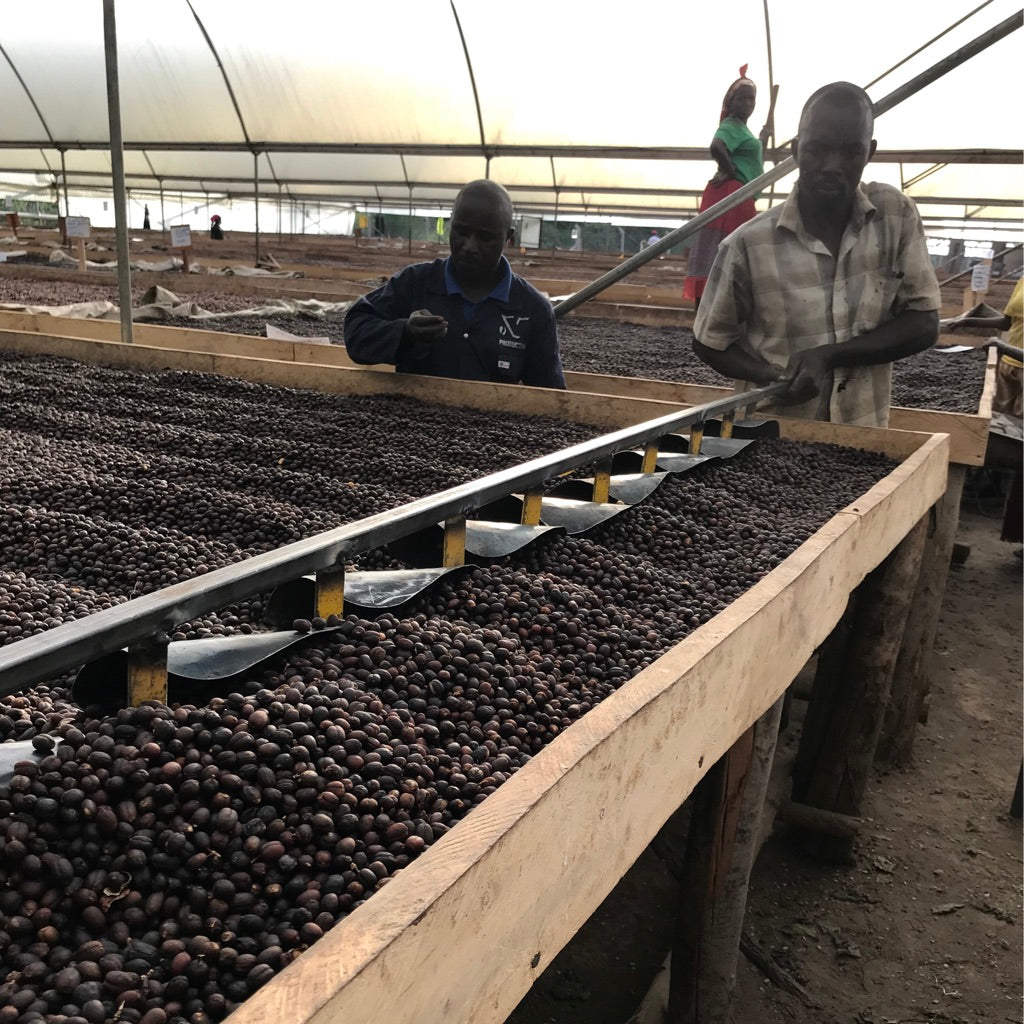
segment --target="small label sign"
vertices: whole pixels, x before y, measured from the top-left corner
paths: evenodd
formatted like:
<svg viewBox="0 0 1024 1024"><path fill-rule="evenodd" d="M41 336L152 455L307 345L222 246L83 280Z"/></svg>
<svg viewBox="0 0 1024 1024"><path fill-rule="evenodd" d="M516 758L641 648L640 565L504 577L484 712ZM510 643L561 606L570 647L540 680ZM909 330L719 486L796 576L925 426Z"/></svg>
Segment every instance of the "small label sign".
<svg viewBox="0 0 1024 1024"><path fill-rule="evenodd" d="M68 238L89 238L91 234L91 223L88 217L69 216L66 220L66 229Z"/></svg>
<svg viewBox="0 0 1024 1024"><path fill-rule="evenodd" d="M991 266L985 263L981 263L973 267L971 277L971 290L975 292L983 293L988 291L990 280L991 270Z"/></svg>
<svg viewBox="0 0 1024 1024"><path fill-rule="evenodd" d="M178 249L183 249L190 248L192 244L191 239L190 225L178 225L170 227L170 242L171 248Z"/></svg>

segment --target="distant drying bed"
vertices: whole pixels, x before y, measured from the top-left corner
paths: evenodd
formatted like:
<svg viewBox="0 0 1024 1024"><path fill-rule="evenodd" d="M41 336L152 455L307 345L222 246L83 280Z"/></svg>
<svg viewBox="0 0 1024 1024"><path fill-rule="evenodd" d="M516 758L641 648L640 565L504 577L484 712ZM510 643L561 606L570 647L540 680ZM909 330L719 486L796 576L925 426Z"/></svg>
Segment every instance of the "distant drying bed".
<svg viewBox="0 0 1024 1024"><path fill-rule="evenodd" d="M729 382L697 358L692 351L692 332L684 328L634 325L593 318L572 316L560 321L559 328L565 370L631 376L688 383L723 386ZM933 349L894 364L892 405L964 413L977 413L984 382L986 354L984 349L949 354ZM270 317L233 316L208 322L187 318L174 318L163 323L168 326L186 327L265 337L267 323L300 337L325 337L342 344L344 314L330 314L317 318L296 314L283 314ZM0 278L0 301L56 305L101 299L117 302L116 282L97 284ZM250 305L253 297L210 292L186 296L211 312L229 312Z"/></svg>

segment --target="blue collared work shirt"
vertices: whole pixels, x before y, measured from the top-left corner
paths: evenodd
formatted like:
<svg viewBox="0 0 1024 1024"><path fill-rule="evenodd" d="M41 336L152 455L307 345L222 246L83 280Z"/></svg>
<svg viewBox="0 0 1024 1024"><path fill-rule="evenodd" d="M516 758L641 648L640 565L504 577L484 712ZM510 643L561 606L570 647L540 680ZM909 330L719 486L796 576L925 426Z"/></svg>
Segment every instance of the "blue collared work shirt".
<svg viewBox="0 0 1024 1024"><path fill-rule="evenodd" d="M477 303L468 302L458 287L447 258L413 265L398 272L382 287L358 300L346 315L344 331L346 348L351 358L360 364L392 363L399 372L556 388L565 388L553 310L548 299L515 273L502 257L503 276L493 290ZM445 337L409 344L404 338L405 321L412 313L423 308L443 317L449 325Z"/></svg>

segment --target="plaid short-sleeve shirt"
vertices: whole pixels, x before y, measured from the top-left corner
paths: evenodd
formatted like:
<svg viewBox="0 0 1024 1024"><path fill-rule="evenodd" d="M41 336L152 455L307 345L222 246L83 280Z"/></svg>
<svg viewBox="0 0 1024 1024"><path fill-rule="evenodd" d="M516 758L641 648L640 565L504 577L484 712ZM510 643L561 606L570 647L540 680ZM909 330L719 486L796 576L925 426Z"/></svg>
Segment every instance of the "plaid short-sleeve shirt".
<svg viewBox="0 0 1024 1024"><path fill-rule="evenodd" d="M922 225L913 202L896 189L878 182L858 186L850 219L835 260L822 241L805 230L797 204L797 185L785 202L744 224L721 243L695 320L694 333L703 346L722 351L737 344L782 370L792 355L825 344L839 344L869 332L907 310L930 311L940 308L938 283L929 257ZM871 366L842 367L827 375L817 399L778 410L784 415L869 426L887 426L891 387L891 363Z"/></svg>

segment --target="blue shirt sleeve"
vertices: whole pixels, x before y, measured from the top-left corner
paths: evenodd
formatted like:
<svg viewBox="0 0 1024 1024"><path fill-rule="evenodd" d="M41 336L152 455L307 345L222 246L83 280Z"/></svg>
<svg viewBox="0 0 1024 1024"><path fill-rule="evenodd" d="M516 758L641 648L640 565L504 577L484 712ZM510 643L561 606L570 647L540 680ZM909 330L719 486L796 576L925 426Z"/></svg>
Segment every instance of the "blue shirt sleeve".
<svg viewBox="0 0 1024 1024"><path fill-rule="evenodd" d="M346 314L343 331L346 350L353 361L360 364L374 364L379 363L396 364L404 354L402 350L405 325L408 318L420 305L415 304L416 296L411 274L404 270L389 279L385 285L359 299Z"/></svg>

